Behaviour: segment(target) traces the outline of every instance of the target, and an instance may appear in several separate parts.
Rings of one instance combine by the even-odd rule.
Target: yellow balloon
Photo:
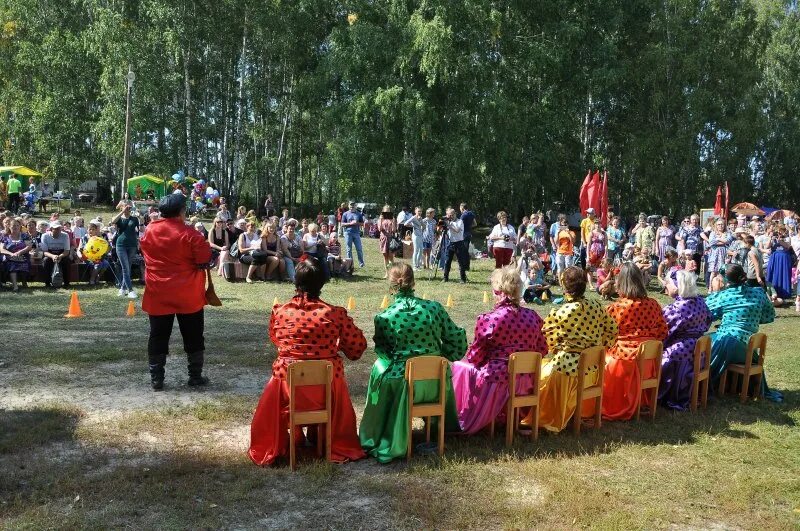
[[[97,262],[101,260],[104,255],[109,251],[109,243],[103,237],[93,236],[88,241],[84,247],[83,252],[84,256],[90,261]]]

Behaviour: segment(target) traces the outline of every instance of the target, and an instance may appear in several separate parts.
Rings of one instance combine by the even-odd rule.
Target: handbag
[[[230,247],[228,251],[228,254],[231,258],[236,259],[240,256],[240,252],[238,244],[238,239],[237,241],[233,243]]]
[[[389,241],[388,248],[390,252],[395,253],[399,251],[402,247],[402,243],[396,233],[391,236]]]
[[[54,288],[61,288],[63,285],[63,275],[60,269],[59,263],[55,262],[54,265],[51,277],[51,286]]]

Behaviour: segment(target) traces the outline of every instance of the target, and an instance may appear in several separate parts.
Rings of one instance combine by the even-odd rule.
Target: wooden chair
[[[750,379],[753,375],[757,377],[757,382],[755,396],[761,396],[762,389],[763,369],[767,336],[763,333],[756,333],[751,336],[748,342],[745,360],[745,364],[729,364],[725,371],[721,375],[719,387],[719,393],[721,397],[724,394],[727,381],[727,377],[728,371],[737,375],[734,385],[734,390],[740,378],[742,380],[741,384],[740,401],[743,403],[747,402]],[[758,356],[757,362],[752,361],[757,350]]]
[[[662,369],[663,342],[655,340],[649,340],[640,344],[636,359],[640,375],[640,386],[641,390],[637,398],[637,403],[636,420],[640,420],[641,409],[643,396],[648,390],[652,390],[652,399],[649,413],[651,420],[655,419],[657,409],[658,393]],[[650,360],[654,360],[656,367],[656,375],[652,378],[644,378],[645,368]]]
[[[703,408],[707,407],[707,403],[710,381],[711,337],[706,335],[698,339],[694,350],[693,361],[693,378],[690,402],[690,410],[695,413],[698,408],[698,399]],[[705,359],[705,369],[701,368],[703,356]]]
[[[531,407],[533,422],[531,436],[533,440],[538,440],[539,404],[539,384],[541,369],[541,362],[542,354],[537,352],[518,352],[510,355],[508,364],[509,386],[509,398],[506,405],[506,446],[511,446],[514,434],[519,423],[519,409],[525,407]],[[530,395],[516,395],[516,380],[518,375],[531,374],[533,391]],[[493,418],[490,427],[490,432],[493,438],[495,422]]]
[[[413,418],[420,417],[425,419],[426,427],[426,441],[431,442],[431,417],[440,417],[438,429],[438,455],[442,457],[444,450],[445,415],[446,395],[445,391],[446,385],[448,361],[440,356],[429,355],[416,357],[407,360],[405,376],[408,392],[408,426],[407,459],[412,456],[412,440]],[[426,380],[437,380],[439,384],[438,401],[432,403],[414,404],[414,382]]]
[[[331,420],[331,386],[333,375],[333,366],[331,362],[324,360],[297,361],[289,365],[288,372],[289,400],[289,430],[290,464],[292,471],[297,469],[296,459],[295,432],[298,426],[309,425],[317,425],[317,454],[322,455],[322,430],[324,434],[326,452],[325,456],[327,461],[331,461],[331,430],[329,424]],[[298,386],[325,385],[325,409],[310,411],[296,411],[296,390]]]
[[[578,365],[578,376],[576,409],[573,415],[573,431],[576,436],[580,434],[582,418],[581,417],[581,407],[584,400],[595,399],[594,428],[598,430],[601,426],[602,406],[602,394],[604,377],[605,357],[605,349],[601,346],[597,347],[591,347],[581,352]],[[587,368],[596,365],[598,368],[598,376],[596,384],[585,389],[585,374]]]

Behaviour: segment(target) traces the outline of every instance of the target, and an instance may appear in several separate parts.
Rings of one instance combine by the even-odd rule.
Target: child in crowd
[[[634,249],[634,263],[641,270],[644,280],[645,286],[648,286],[652,276],[651,268],[653,264],[650,255],[650,250],[636,246]]]
[[[545,294],[548,299],[552,298],[552,294],[550,290],[550,286],[544,281],[544,266],[535,254],[528,262],[528,270],[527,279],[524,286],[523,295],[524,302],[530,303],[543,304],[543,297]]]
[[[622,262],[629,262],[634,260],[635,254],[635,247],[633,243],[626,243],[622,255]]]
[[[110,244],[104,256],[97,259],[91,260],[84,254],[84,250],[90,238],[97,237],[105,239],[105,236],[101,234],[100,229],[101,223],[97,220],[90,220],[87,232],[80,240],[78,250],[81,260],[91,265],[89,286],[96,286],[101,275],[109,266],[109,260],[111,252]]]
[[[668,249],[664,254],[665,258],[658,266],[657,275],[658,282],[662,287],[661,294],[665,293],[671,296],[677,295],[677,271],[681,270],[682,266],[678,262],[678,255],[676,251],[672,249]]]
[[[337,276],[347,275],[350,276],[353,274],[353,260],[351,259],[343,258],[341,254],[341,244],[336,233],[334,232],[329,234],[328,245],[328,250],[327,261],[332,275]]]
[[[319,236],[320,240],[324,242],[328,242],[330,239],[330,234],[329,225],[326,223],[322,223],[320,226],[319,232]]]
[[[611,298],[616,296],[615,278],[618,271],[614,266],[613,261],[609,258],[604,258],[600,266],[596,271],[596,291],[606,300],[611,300]]]

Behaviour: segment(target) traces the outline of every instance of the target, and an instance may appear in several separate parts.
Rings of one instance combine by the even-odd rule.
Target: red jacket
[[[146,263],[145,275],[146,287],[142,302],[142,309],[150,315],[188,314],[200,311],[205,306],[206,273],[200,267],[208,264],[212,256],[209,242],[193,227],[188,227],[179,217],[155,220],[149,224],[140,242],[141,251]]]

